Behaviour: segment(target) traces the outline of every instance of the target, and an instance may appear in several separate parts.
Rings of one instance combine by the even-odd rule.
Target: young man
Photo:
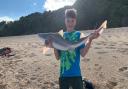
[[[72,51],[62,51],[54,49],[55,56],[57,60],[60,60],[60,74],[59,83],[60,89],[70,89],[68,88],[72,87],[72,89],[83,89],[82,77],[81,73],[80,64],[80,54],[83,58],[86,55],[89,49],[93,39],[97,38],[99,36],[98,32],[95,32],[90,35],[89,42],[86,44],[84,44]],[[74,29],[76,24],[77,18],[77,13],[75,9],[67,9],[65,12],[65,21],[66,29],[67,31],[63,33],[63,38],[69,41],[70,41],[74,42],[79,40],[81,36],[81,33],[78,31],[77,31]],[[49,44],[50,47],[52,47],[52,40]]]

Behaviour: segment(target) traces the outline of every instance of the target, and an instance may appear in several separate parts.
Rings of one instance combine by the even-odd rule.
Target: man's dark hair
[[[66,9],[65,12],[65,18],[76,18],[77,16],[77,10],[73,8],[74,9]]]

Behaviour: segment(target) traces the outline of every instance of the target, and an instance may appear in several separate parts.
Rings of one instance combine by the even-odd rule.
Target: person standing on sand
[[[87,44],[83,44],[79,47],[71,51],[64,51],[58,50],[54,48],[54,53],[57,60],[60,60],[60,70],[59,85],[60,89],[70,89],[68,88],[72,87],[72,89],[83,89],[83,85],[81,72],[80,65],[80,54],[83,58],[87,54],[93,40],[94,39],[98,38],[99,37],[99,33],[95,31],[95,32],[90,34],[89,38],[89,42]],[[64,32],[63,37],[66,40],[74,42],[78,41],[81,37],[81,33],[75,29],[74,30],[77,20],[77,12],[74,8],[72,9],[66,9],[65,12],[65,20],[66,30],[68,31]],[[52,45],[52,41],[53,40],[49,41],[49,45],[47,46],[52,47],[53,47]]]

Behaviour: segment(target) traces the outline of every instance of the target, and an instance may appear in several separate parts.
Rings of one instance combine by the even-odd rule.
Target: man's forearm
[[[81,52],[80,50],[81,53],[82,58],[83,57],[88,53],[89,49],[91,46],[92,40],[88,40],[90,41],[86,44],[85,48],[81,49]]]
[[[54,50],[54,54],[56,59],[59,60],[59,54],[57,50],[55,48]]]

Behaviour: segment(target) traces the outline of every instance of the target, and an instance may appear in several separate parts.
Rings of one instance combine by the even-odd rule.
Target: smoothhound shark
[[[76,42],[72,42],[68,41],[63,38],[63,30],[60,31],[56,33],[38,33],[38,35],[41,39],[41,40],[45,42],[43,43],[47,46],[49,40],[53,41],[52,42],[53,48],[60,50],[65,50],[63,51],[68,50],[72,50],[76,48],[85,43],[88,43],[89,42],[89,38],[91,35],[90,34],[87,36],[86,37],[84,36],[81,38],[79,38],[81,39]],[[100,35],[102,33],[107,26],[106,27],[107,23],[107,20],[103,22],[102,25],[95,31],[98,32]]]

